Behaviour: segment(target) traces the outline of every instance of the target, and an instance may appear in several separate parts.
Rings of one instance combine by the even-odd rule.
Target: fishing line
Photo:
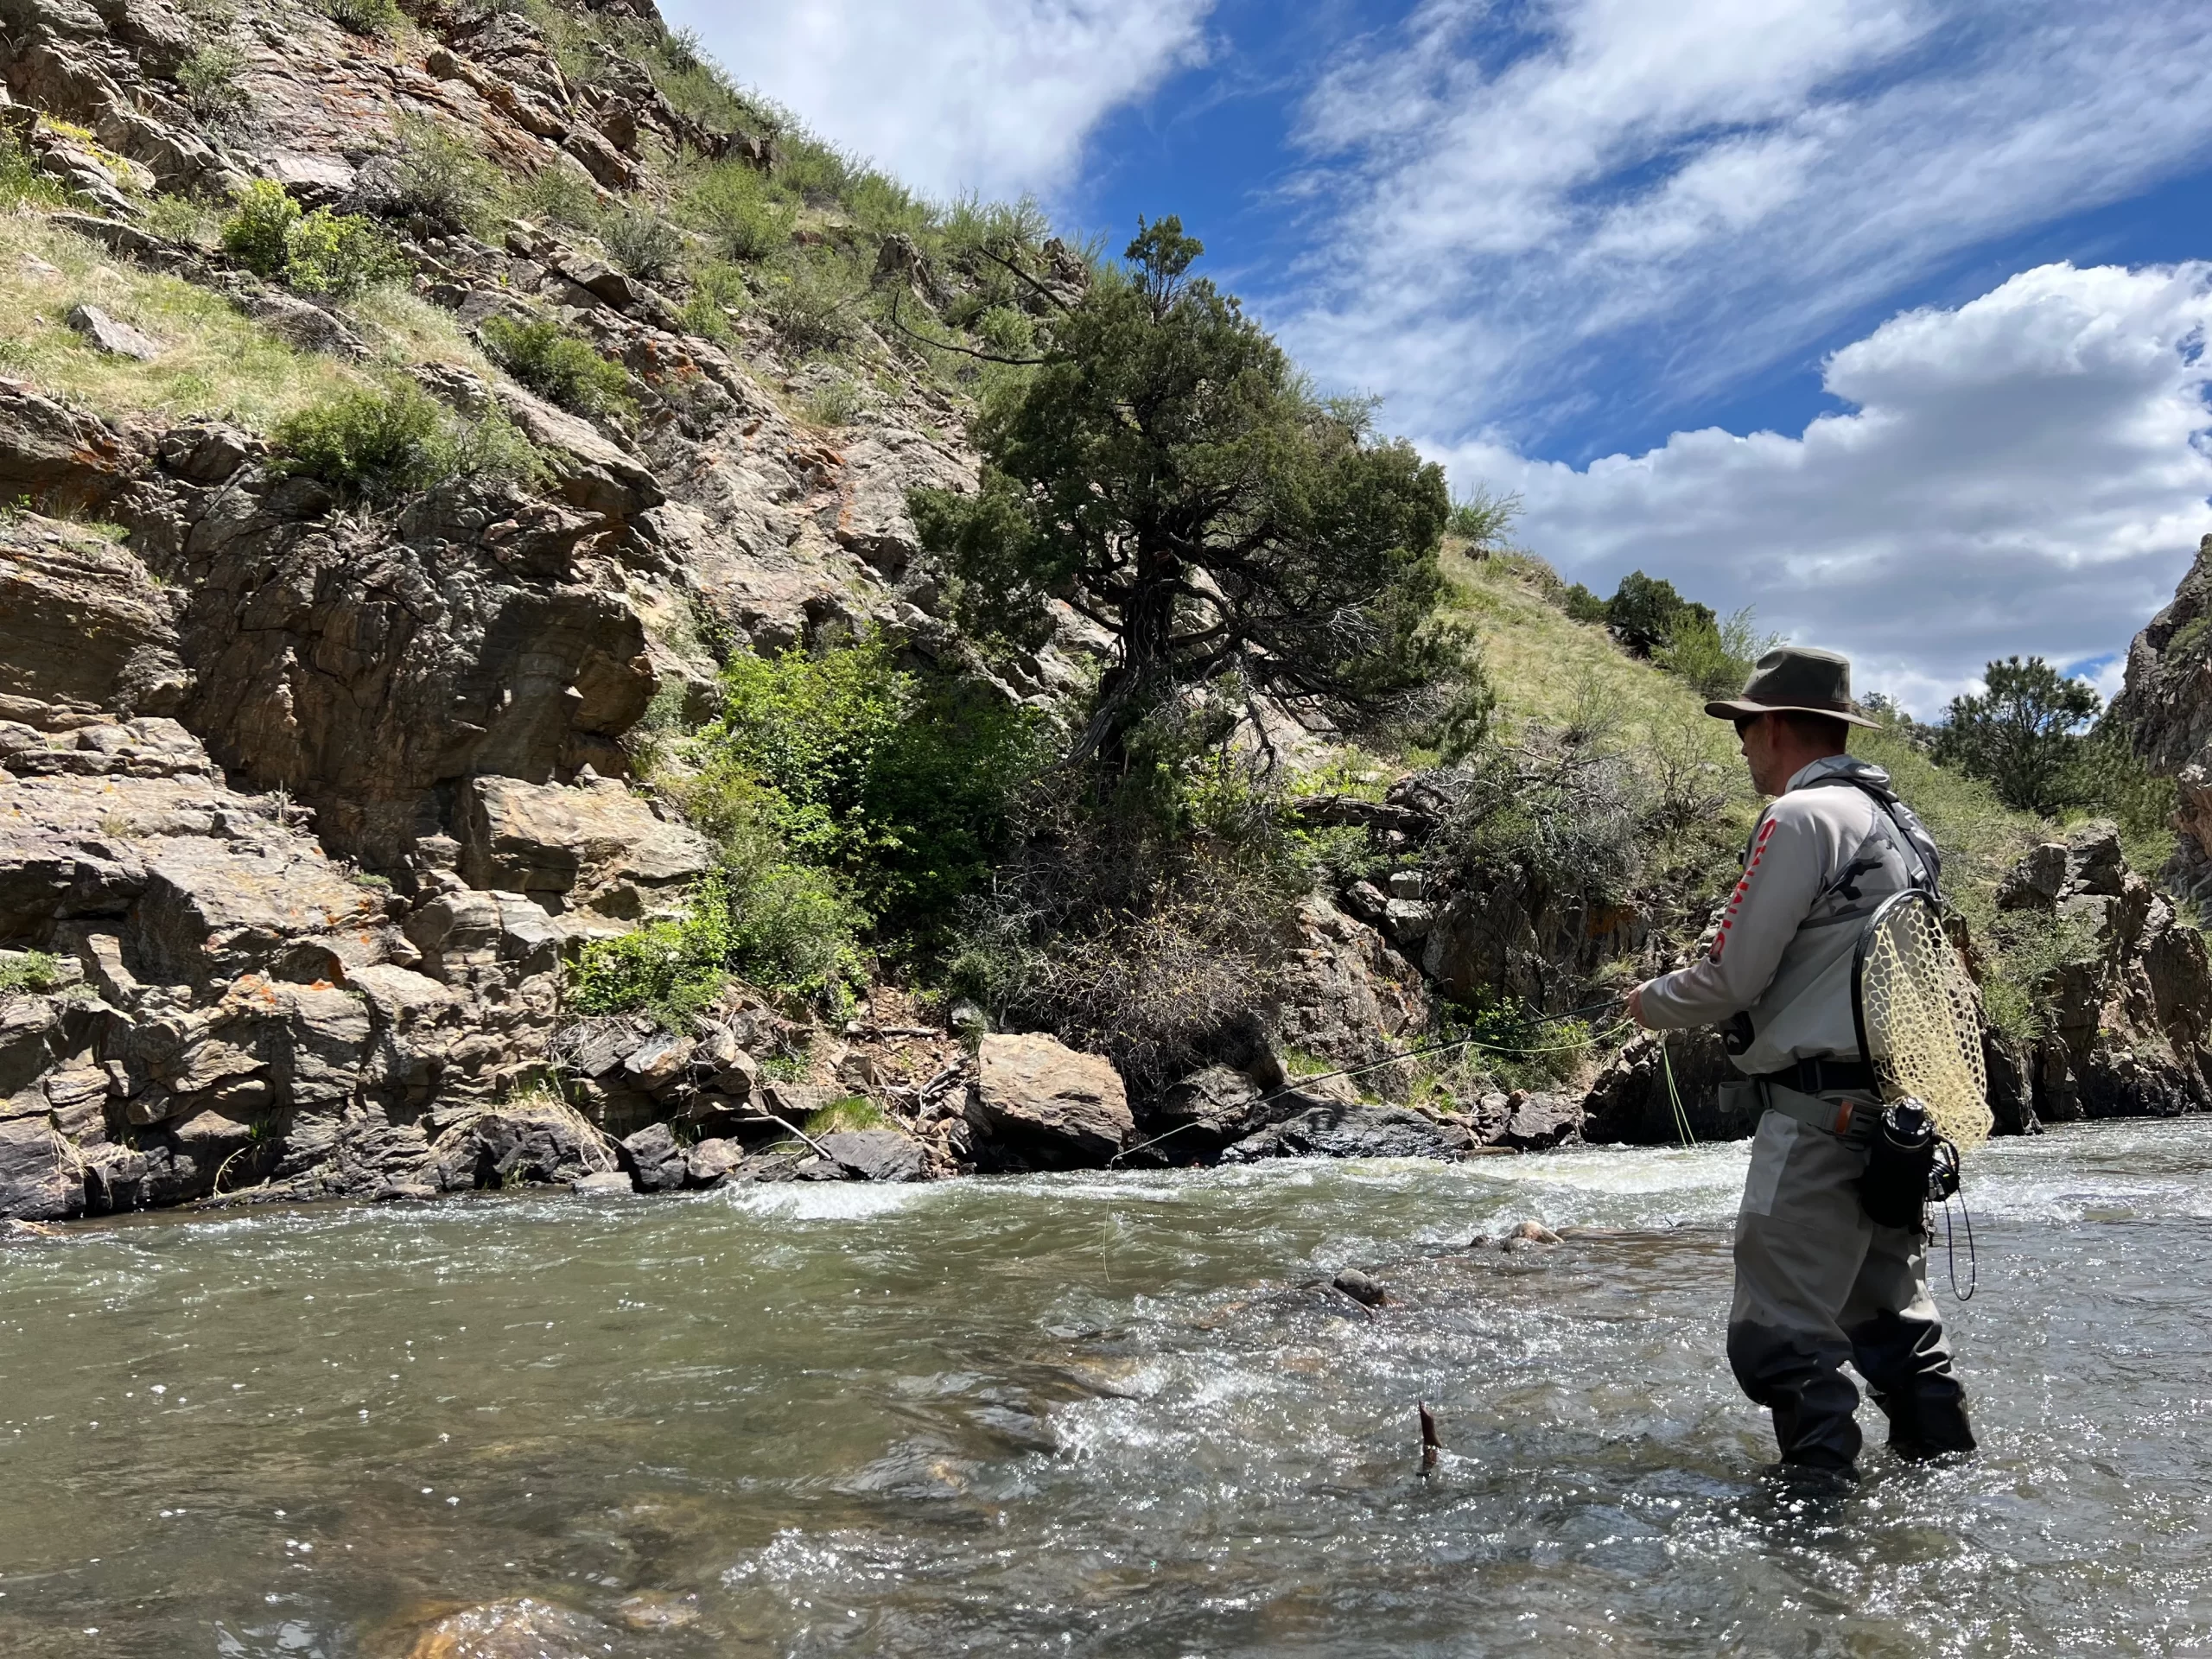
[[[1967,1286],[1963,1290],[1960,1289],[1951,1211],[1951,1198],[1948,1197],[1943,1201],[1946,1241],[1947,1268],[1954,1295],[1961,1302],[1970,1300],[1978,1287],[1978,1262],[1969,1210],[1961,1190],[1956,1194],[1965,1239],[1968,1268]]]
[[[1671,1066],[1671,1060],[1665,1037],[1662,1034],[1659,1044],[1663,1074],[1675,1124],[1683,1150],[1693,1149],[1697,1142],[1678,1090]]]

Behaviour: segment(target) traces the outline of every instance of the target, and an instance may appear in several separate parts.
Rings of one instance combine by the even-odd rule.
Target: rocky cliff
[[[245,6],[220,27],[250,124],[201,121],[176,78],[210,24],[158,1],[17,0],[0,10],[0,112],[38,170],[75,200],[16,225],[87,239],[102,269],[163,272],[218,294],[303,365],[367,353],[348,317],[146,226],[149,189],[220,201],[254,178],[278,181],[301,201],[378,215],[404,247],[414,294],[473,332],[492,317],[553,315],[629,369],[641,409],[627,431],[558,410],[512,382],[430,361],[408,365],[432,394],[463,410],[502,408],[543,462],[542,488],[460,480],[381,510],[273,466],[264,435],[219,421],[71,405],[22,378],[0,381],[0,941],[15,946],[0,1022],[0,1214],[48,1217],[255,1186],[299,1195],[474,1185],[493,1129],[479,1120],[542,1076],[559,1016],[563,953],[653,913],[708,866],[707,845],[630,785],[624,741],[657,693],[709,681],[702,624],[734,648],[778,649],[832,628],[880,625],[923,652],[943,633],[918,579],[906,490],[973,478],[950,401],[910,376],[855,430],[824,429],[787,413],[794,372],[767,339],[737,334],[727,351],[680,326],[668,298],[548,231],[518,221],[495,245],[396,207],[391,169],[403,123],[435,123],[515,172],[565,168],[604,198],[636,186],[644,153],[742,151],[757,136],[709,131],[669,105],[642,72],[575,81],[542,30],[515,10],[424,16],[387,39],[355,34],[308,6]],[[613,1168],[606,1128],[550,1115],[577,1168]],[[1031,695],[1057,667],[1032,661]]]
[[[2178,791],[2178,847],[2165,879],[2176,891],[2200,905],[2212,896],[2212,537],[2206,537],[2171,601],[2130,644],[2123,691],[2113,700],[2107,717],[2127,733],[2138,753],[2155,772],[2175,779]]]
[[[1036,1035],[986,1036],[917,1014],[890,984],[833,1027],[738,988],[681,1032],[640,1015],[578,1020],[563,1000],[577,950],[669,912],[713,863],[714,848],[634,775],[649,711],[703,708],[721,658],[871,632],[922,664],[964,652],[906,505],[914,486],[972,488],[978,464],[960,437],[971,402],[886,326],[839,320],[864,396],[760,317],[540,214],[471,227],[437,210],[423,162],[463,149],[515,179],[650,222],[672,171],[705,160],[775,174],[785,162],[772,126],[722,126],[672,102],[625,42],[668,48],[650,0],[575,0],[573,11],[425,5],[378,30],[344,5],[0,0],[0,124],[20,173],[3,217],[22,315],[0,359],[0,1217],[43,1220],[210,1197],[405,1196],[537,1180],[652,1191],[753,1179],[912,1179],[961,1170],[1328,1152],[1438,1154],[1668,1133],[1649,1044],[1624,1050],[1599,1077],[1543,1075],[1515,1090],[1382,1067],[1359,1084],[1313,1071],[1386,1063],[1455,999],[1561,1007],[1609,961],[1665,966],[1707,917],[1660,898],[1621,905],[1423,853],[1465,810],[1465,779],[1421,773],[1387,794],[1308,800],[1306,823],[1362,840],[1362,868],[1307,899],[1235,1060],[1132,1102],[1111,1067]],[[1999,1056],[2012,1122],[2204,1103],[2205,960],[2166,902],[2088,843],[2040,850],[2014,896],[2093,932],[2094,947],[2052,969],[2052,1020],[2031,1052]],[[515,434],[531,460],[384,495],[343,490],[272,450],[269,426],[200,394],[236,363],[272,384],[411,385],[466,429]],[[261,181],[389,239],[404,307],[351,308],[179,226]],[[556,407],[481,349],[501,328],[550,320],[621,372],[624,411]],[[1064,610],[1055,640],[969,666],[1002,699],[1046,707],[1080,685],[1096,636]],[[930,308],[959,284],[905,237],[839,223],[779,235],[860,238],[875,283]],[[1050,241],[1002,304],[1044,308],[1081,291],[1083,264]],[[2180,657],[2196,602],[2188,585],[2136,651]],[[2165,746],[2187,778],[2205,741],[2177,692]],[[1677,1063],[1706,1134],[1715,1054],[1694,1048]]]

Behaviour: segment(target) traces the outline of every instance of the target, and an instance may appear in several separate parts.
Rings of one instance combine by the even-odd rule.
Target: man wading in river
[[[1638,986],[1628,1001],[1631,1018],[1659,1031],[1718,1024],[1742,1082],[1723,1085],[1724,1094],[1750,1094],[1763,1109],[1734,1238],[1736,1277],[1726,1348],[1737,1379],[1752,1400],[1770,1408],[1784,1467],[1853,1477],[1862,1438],[1853,1416],[1859,1395],[1841,1368],[1853,1361],[1890,1420],[1891,1450],[1914,1459],[1974,1448],[1963,1395],[1927,1284],[1923,1230],[1878,1225],[1862,1209],[1858,1187],[1880,1107],[1858,1045],[1851,999],[1853,954],[1862,924],[1884,899],[1910,886],[1934,887],[1938,856],[1918,821],[1891,791],[1885,772],[1845,753],[1849,725],[1872,725],[1851,710],[1848,661],[1829,652],[1786,646],[1763,656],[1738,700],[1708,702],[1707,714],[1733,721],[1756,788],[1774,798],[1753,829],[1738,881],[1705,960]]]

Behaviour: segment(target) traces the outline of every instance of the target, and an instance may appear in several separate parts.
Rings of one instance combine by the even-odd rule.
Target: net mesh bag
[[[1925,894],[1911,892],[1885,905],[1870,921],[1859,953],[1857,992],[1866,1054],[1885,1102],[1911,1097],[1923,1103],[1937,1134],[1965,1150],[1986,1140],[1993,1120],[1988,1105],[1978,995],[1955,948],[1944,932],[1936,906]]]

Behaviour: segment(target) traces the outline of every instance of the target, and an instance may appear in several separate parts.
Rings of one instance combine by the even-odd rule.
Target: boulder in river
[[[677,1144],[671,1127],[664,1122],[651,1124],[624,1139],[617,1147],[620,1160],[639,1191],[649,1192],[675,1190],[685,1185],[687,1176],[686,1150]]]
[[[1108,1059],[1072,1050],[1047,1035],[987,1035],[981,1040],[972,1103],[977,1127],[1005,1144],[1020,1158],[1058,1166],[1094,1165],[1116,1154],[1134,1134],[1134,1120],[1121,1076]]]
[[[467,1118],[442,1134],[431,1148],[440,1185],[448,1190],[531,1184],[569,1184],[616,1169],[617,1158],[604,1136],[575,1109],[555,1101],[511,1103]]]
[[[1398,1107],[1317,1105],[1231,1145],[1221,1154],[1224,1162],[1246,1162],[1270,1157],[1311,1155],[1351,1158],[1409,1157],[1452,1160],[1468,1150],[1472,1138],[1464,1130],[1440,1124],[1417,1113]]]
[[[895,1130],[838,1131],[816,1137],[820,1148],[850,1175],[861,1179],[887,1182],[912,1182],[926,1179],[926,1157],[921,1144],[912,1137]]]
[[[527,1597],[469,1607],[441,1618],[423,1629],[406,1652],[406,1659],[590,1659],[617,1651],[618,1630],[601,1621],[546,1600]]]
[[[715,1136],[696,1141],[685,1154],[685,1184],[697,1188],[720,1185],[743,1163],[746,1155],[743,1147],[735,1140]]]
[[[1580,1138],[1584,1117],[1582,1103],[1573,1096],[1560,1094],[1537,1094],[1516,1090],[1505,1100],[1505,1115],[1495,1133],[1488,1137],[1490,1143],[1526,1151],[1546,1150]]]

